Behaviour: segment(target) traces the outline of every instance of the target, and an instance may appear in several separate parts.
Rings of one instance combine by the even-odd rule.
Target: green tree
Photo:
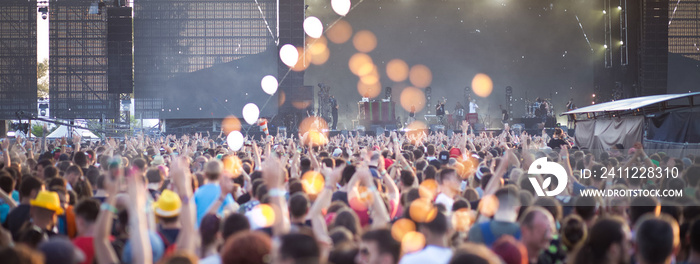
[[[49,66],[48,59],[44,59],[43,61],[37,64],[37,96],[40,98],[49,98],[49,83],[48,76]]]
[[[137,119],[136,119],[134,115],[130,115],[130,122],[131,128],[132,130],[141,127],[141,120]]]
[[[37,123],[33,123],[30,130],[32,134],[36,137],[43,137],[44,135],[48,135],[53,132],[59,127],[57,126],[51,126],[49,125],[45,131],[43,128],[43,124]]]

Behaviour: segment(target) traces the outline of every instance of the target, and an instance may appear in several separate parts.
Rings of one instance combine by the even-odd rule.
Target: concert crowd
[[[162,137],[138,136],[87,142],[76,136],[71,139],[3,140],[0,178],[0,263],[304,263],[350,263],[409,264],[413,263],[542,264],[651,264],[700,263],[700,209],[699,204],[700,156],[675,157],[643,149],[641,143],[599,151],[578,148],[566,133],[557,128],[553,136],[530,135],[505,129],[497,133],[475,133],[466,122],[456,133],[432,133],[424,130],[375,135],[341,134],[330,137],[314,130],[289,139],[279,135],[246,140],[243,147],[233,152],[225,138],[200,134]],[[580,177],[583,170],[597,172],[639,166],[678,170],[678,177],[601,179]],[[631,196],[595,197],[580,195],[583,189],[607,190],[648,189],[682,190],[682,197]],[[560,164],[568,175],[564,190],[557,196],[537,195],[542,189],[551,191],[561,182],[551,174],[530,174],[531,165],[541,158]]]

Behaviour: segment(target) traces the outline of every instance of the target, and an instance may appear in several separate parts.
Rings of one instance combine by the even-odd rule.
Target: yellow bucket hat
[[[179,215],[181,208],[182,203],[180,198],[175,192],[165,189],[161,194],[159,198],[153,205],[154,206],[156,215],[162,217],[171,217]]]
[[[33,206],[42,208],[56,212],[56,214],[61,215],[65,212],[60,205],[60,200],[56,192],[48,191],[43,190],[39,192],[35,199],[30,201],[30,205]]]

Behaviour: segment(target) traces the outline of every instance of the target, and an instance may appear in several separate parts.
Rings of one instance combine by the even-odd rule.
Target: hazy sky
[[[38,51],[37,56],[39,63],[49,56],[49,47],[48,34],[49,28],[48,19],[44,21],[39,13],[37,16],[37,40],[38,44],[37,47]]]

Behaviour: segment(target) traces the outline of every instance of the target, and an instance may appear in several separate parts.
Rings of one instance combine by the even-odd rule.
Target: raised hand
[[[170,171],[170,175],[177,190],[180,195],[190,196],[192,192],[189,169],[190,167],[189,160],[185,157],[180,157],[173,159]]]
[[[81,136],[79,134],[75,134],[72,136],[73,144],[75,145],[79,145],[81,141]]]
[[[564,145],[562,145],[560,151],[560,156],[567,156],[568,158],[568,146]]]
[[[110,173],[110,175],[106,175],[104,178],[104,184],[103,182],[104,189],[107,193],[109,197],[113,197],[119,193],[120,189],[120,184],[122,176],[123,178],[122,172],[124,171],[120,169],[118,173]]]
[[[265,182],[269,189],[277,188],[281,188],[284,182],[284,178],[283,174],[282,167],[279,160],[275,157],[271,157],[266,159],[262,166],[262,170],[263,178]]]

